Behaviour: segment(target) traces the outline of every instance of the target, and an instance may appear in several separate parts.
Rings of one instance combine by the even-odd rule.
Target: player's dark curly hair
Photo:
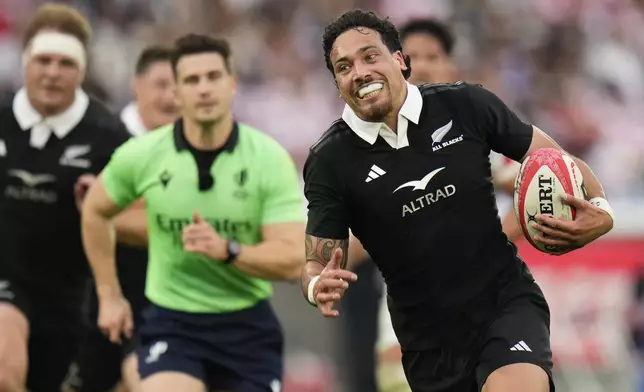
[[[335,76],[334,69],[330,59],[330,54],[333,46],[337,38],[345,32],[352,29],[367,28],[377,31],[380,35],[382,41],[392,54],[397,51],[402,51],[402,46],[400,40],[398,31],[394,25],[388,18],[381,18],[375,12],[356,9],[346,12],[331,22],[325,29],[323,36],[323,47],[325,63],[330,72]],[[405,62],[407,66],[407,70],[403,71],[405,79],[409,78],[411,71],[410,60],[408,56],[405,56]]]
[[[217,53],[222,56],[227,71],[231,74],[232,70],[231,58],[232,52],[229,42],[227,40],[220,38],[214,38],[206,35],[194,34],[187,34],[177,39],[174,44],[171,59],[172,67],[176,78],[176,67],[180,59],[184,56],[205,53]]]
[[[413,19],[400,28],[400,36],[401,42],[411,35],[414,34],[425,34],[435,38],[440,44],[444,52],[449,56],[452,54],[455,43],[455,39],[449,28],[443,23],[434,19]]]

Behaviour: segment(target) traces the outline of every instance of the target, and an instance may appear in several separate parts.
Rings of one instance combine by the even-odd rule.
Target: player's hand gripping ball
[[[539,226],[538,216],[549,216],[556,219],[550,221],[554,224],[561,221],[574,221],[577,213],[575,205],[579,202],[585,202],[585,191],[581,172],[574,160],[563,151],[552,148],[545,148],[536,151],[526,158],[522,164],[515,183],[514,198],[514,208],[517,219],[527,240],[536,248],[543,252],[556,255],[565,253],[573,249],[564,241],[546,241],[552,243],[545,243],[538,240],[544,238],[549,238],[549,234],[539,230],[535,226]]]

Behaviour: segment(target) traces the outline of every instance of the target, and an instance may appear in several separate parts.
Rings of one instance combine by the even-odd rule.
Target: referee
[[[122,295],[116,272],[109,219],[134,201],[143,198],[147,208],[150,254],[145,294],[152,304],[145,314],[140,333],[138,360],[142,392],[224,390],[242,392],[279,391],[281,387],[283,338],[280,325],[269,303],[272,292],[271,280],[297,280],[304,263],[302,240],[304,236],[303,202],[296,168],[285,149],[257,130],[235,121],[231,109],[236,84],[231,65],[231,51],[227,42],[199,35],[187,35],[176,42],[172,59],[182,117],[175,123],[132,140],[118,150],[89,193],[83,211],[83,240],[95,276],[99,301],[99,325],[115,342],[132,321],[129,305]]]
[[[323,39],[325,60],[347,105],[342,116],[311,149],[304,171],[306,196],[309,204],[306,244],[307,262],[301,283],[306,297],[328,318],[340,315],[333,307],[356,275],[344,269],[350,228],[380,268],[387,284],[392,323],[402,347],[405,372],[412,391],[497,392],[512,391],[535,392],[554,391],[549,334],[549,309],[542,293],[514,247],[503,233],[494,200],[488,156],[491,149],[519,161],[538,148],[559,147],[539,129],[522,122],[496,96],[479,86],[463,83],[415,86],[406,82],[411,67],[402,54],[397,28],[370,12],[356,10],[347,12],[327,26]],[[555,238],[538,240],[578,249],[609,231],[613,226],[612,213],[597,179],[584,163],[579,160],[589,196],[604,209],[584,200],[565,199],[577,209],[576,221],[568,222],[540,216],[537,229]],[[518,343],[524,350],[511,350]]]
[[[65,5],[47,4],[39,7],[25,30],[23,60],[25,86],[0,106],[0,216],[0,246],[2,253],[0,260],[0,391],[58,392],[77,347],[82,325],[81,307],[89,278],[89,273],[81,242],[79,208],[88,179],[99,173],[108,161],[113,150],[128,139],[129,135],[116,119],[101,105],[88,97],[80,87],[85,75],[87,61],[86,50],[92,33],[88,21],[76,10]],[[137,223],[127,214],[119,218],[117,227],[125,229],[128,223]]]

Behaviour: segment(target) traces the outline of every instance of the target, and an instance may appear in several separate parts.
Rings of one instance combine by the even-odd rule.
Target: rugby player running
[[[447,26],[439,21],[432,19],[414,19],[400,27],[400,37],[404,55],[410,56],[411,70],[409,82],[418,86],[429,83],[453,83],[457,81],[457,69],[452,59],[453,50],[455,45],[455,38]],[[394,332],[387,306],[386,296],[382,296],[380,305],[377,348],[378,354],[377,378],[379,390],[391,392],[404,392],[409,390],[401,363],[402,352]],[[499,190],[512,196],[515,178],[520,164],[513,161],[508,162],[499,154],[491,153],[490,160],[493,181]],[[502,222],[503,230],[512,242],[523,236],[513,211],[511,210],[504,215]],[[364,249],[352,235],[349,250],[348,269],[352,270],[354,265],[368,259],[366,252],[356,253]]]
[[[323,36],[324,59],[347,105],[341,119],[335,122],[310,152],[304,171],[306,197],[309,203],[306,242],[307,263],[302,278],[303,295],[327,317],[338,317],[339,311],[332,308],[357,275],[345,270],[350,228],[383,273],[387,286],[392,323],[402,347],[405,372],[412,391],[469,392],[554,391],[549,334],[549,310],[543,294],[502,230],[490,182],[489,153],[492,149],[519,162],[539,148],[561,148],[536,127],[522,122],[493,94],[479,86],[462,83],[416,86],[405,82],[410,71],[395,26],[371,12],[356,10],[347,12],[328,25]],[[614,219],[600,183],[585,163],[575,158],[583,174],[588,196],[594,202],[567,197],[562,200],[578,209],[574,222],[539,215],[535,227],[549,237],[537,236],[538,241],[574,250],[583,246],[611,230]],[[437,148],[431,134],[451,120],[453,143]],[[427,204],[412,203],[413,191],[425,189],[428,184],[414,179],[432,180]],[[512,350],[512,345],[522,343],[530,349]]]
[[[409,82],[419,86],[428,83],[453,83],[457,81],[457,70],[452,60],[452,55],[455,44],[455,38],[445,24],[433,19],[413,19],[400,28],[400,37],[404,54],[410,57],[412,67]],[[378,366],[377,375],[379,389],[383,391],[398,392],[410,391],[400,362],[402,353],[391,324],[386,298],[382,297],[380,305],[377,349],[378,353]],[[514,181],[520,165],[516,162],[506,160],[502,155],[492,152],[490,158],[492,178],[497,188],[511,196],[514,188]],[[347,269],[352,270],[359,264],[369,259],[365,250],[356,238],[351,235]],[[511,210],[504,215],[502,222],[503,230],[512,242],[523,236],[513,211]]]
[[[231,60],[231,50],[227,41],[200,35],[186,35],[175,43],[172,61],[182,116],[177,122],[132,140],[119,149],[88,194],[83,211],[83,242],[95,276],[99,301],[99,325],[115,342],[131,324],[131,309],[122,293],[116,270],[110,219],[137,199],[144,198],[147,212],[150,254],[145,294],[152,304],[146,311],[141,329],[138,361],[142,392],[225,390],[256,392],[281,389],[283,339],[280,325],[268,301],[272,294],[271,280],[297,280],[304,263],[304,209],[296,167],[285,149],[260,131],[235,121],[231,108],[236,86]]]
[[[96,323],[98,315],[98,300],[95,294],[89,296],[89,322],[88,331],[75,362],[69,382],[71,389],[77,392],[106,392],[114,389],[119,390],[136,391],[139,381],[135,352],[139,327],[142,321],[142,311],[148,304],[144,292],[148,252],[142,247],[119,246],[116,253],[117,263],[117,270],[124,295],[132,307],[133,317],[133,338],[120,345],[110,342],[108,338],[102,334]],[[178,115],[178,110],[174,93],[174,80],[171,62],[172,51],[168,48],[154,45],[144,48],[137,60],[132,86],[134,100],[121,111],[120,118],[132,136],[139,136],[175,121]]]
[[[0,203],[2,256],[0,264],[0,390],[15,392],[45,392],[58,391],[76,352],[82,331],[82,306],[90,276],[81,243],[79,210],[86,184],[82,178],[96,174],[105,166],[113,150],[129,138],[127,131],[101,104],[89,97],[81,88],[87,68],[87,47],[91,38],[91,28],[86,18],[75,9],[66,5],[46,3],[37,9],[25,29],[23,60],[25,86],[0,107],[0,185],[3,190]],[[119,216],[116,222],[118,239],[136,242],[145,236],[145,225],[137,225],[144,211],[130,211]]]

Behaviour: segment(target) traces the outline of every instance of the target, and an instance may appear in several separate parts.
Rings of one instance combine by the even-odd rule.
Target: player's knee
[[[138,360],[135,354],[131,354],[123,361],[122,370],[122,382],[123,391],[132,392],[141,392],[141,382],[138,371]]]
[[[24,378],[16,371],[12,369],[4,368],[0,364],[0,392],[24,392]]]
[[[23,392],[25,384],[27,369],[27,342],[29,331],[29,325],[24,315],[16,308],[12,305],[8,304],[0,304],[0,392]]]
[[[544,369],[536,365],[527,363],[518,363],[504,366],[492,372],[485,383],[482,392],[513,392],[519,390],[523,392],[550,392],[550,384],[549,377]]]
[[[202,381],[192,376],[179,372],[170,371],[153,374],[141,381],[141,392],[172,392],[176,391],[189,392],[203,392],[207,389]]]

